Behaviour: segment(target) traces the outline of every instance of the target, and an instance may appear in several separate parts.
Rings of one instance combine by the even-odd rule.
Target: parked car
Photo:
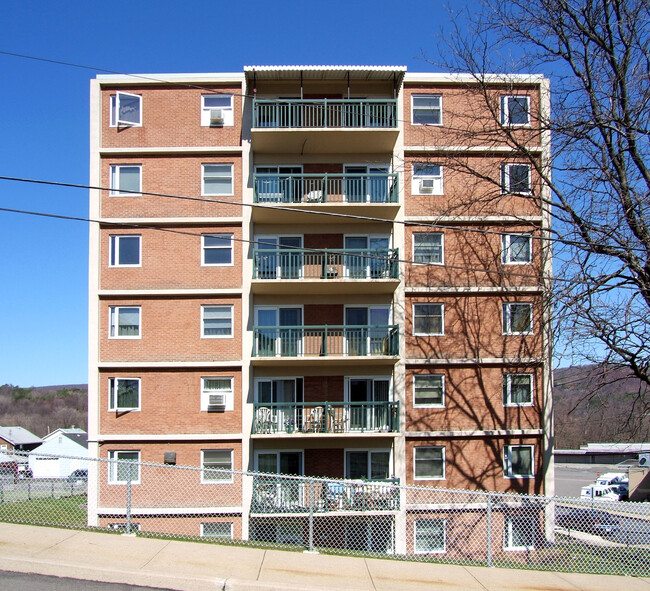
[[[67,478],[67,482],[82,483],[87,482],[88,478],[88,470],[84,469],[77,469],[70,474]]]
[[[571,530],[575,530],[601,536],[612,536],[619,528],[619,521],[609,513],[601,510],[586,508],[572,508],[570,509],[559,507],[556,514],[556,525]]]
[[[591,484],[582,487],[580,497],[583,499],[587,499],[605,501],[616,501],[627,500],[628,496],[628,489],[627,484],[609,485],[595,484]]]

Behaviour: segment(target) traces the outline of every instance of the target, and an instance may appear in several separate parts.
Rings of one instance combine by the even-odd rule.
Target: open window
[[[136,127],[142,125],[142,96],[129,93],[119,92],[110,97],[110,127]]]

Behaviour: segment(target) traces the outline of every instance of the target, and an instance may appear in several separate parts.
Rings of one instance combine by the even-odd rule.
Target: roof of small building
[[[1,438],[13,445],[28,445],[42,442],[42,439],[21,426],[10,426],[8,427],[0,427],[0,438]]]
[[[60,435],[64,436],[87,449],[88,445],[88,438],[87,433],[83,429],[77,428],[59,428],[52,432],[47,435],[44,439],[44,441],[50,441],[55,437]]]

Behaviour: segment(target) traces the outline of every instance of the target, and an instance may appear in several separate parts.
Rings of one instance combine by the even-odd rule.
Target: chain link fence
[[[29,471],[6,470],[0,477],[0,521],[85,529],[101,529],[144,535],[227,544],[243,544],[408,560],[546,570],[650,576],[650,503],[617,502],[408,486],[402,486],[396,481],[357,481],[243,472],[219,468],[218,461],[200,468],[119,460],[84,460],[88,461],[88,481],[78,469],[71,478],[29,478]]]

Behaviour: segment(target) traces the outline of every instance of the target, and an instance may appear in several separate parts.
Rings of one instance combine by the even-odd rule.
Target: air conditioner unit
[[[226,394],[210,394],[209,396],[208,405],[211,406],[221,406],[221,407],[226,405]]]
[[[423,193],[432,193],[434,189],[434,179],[423,179],[421,180],[420,181],[420,192]]]
[[[210,126],[219,126],[224,124],[224,118],[222,109],[210,109]]]
[[[644,454],[639,454],[638,458],[638,462],[639,466],[644,467],[650,467],[650,453],[642,453]]]

